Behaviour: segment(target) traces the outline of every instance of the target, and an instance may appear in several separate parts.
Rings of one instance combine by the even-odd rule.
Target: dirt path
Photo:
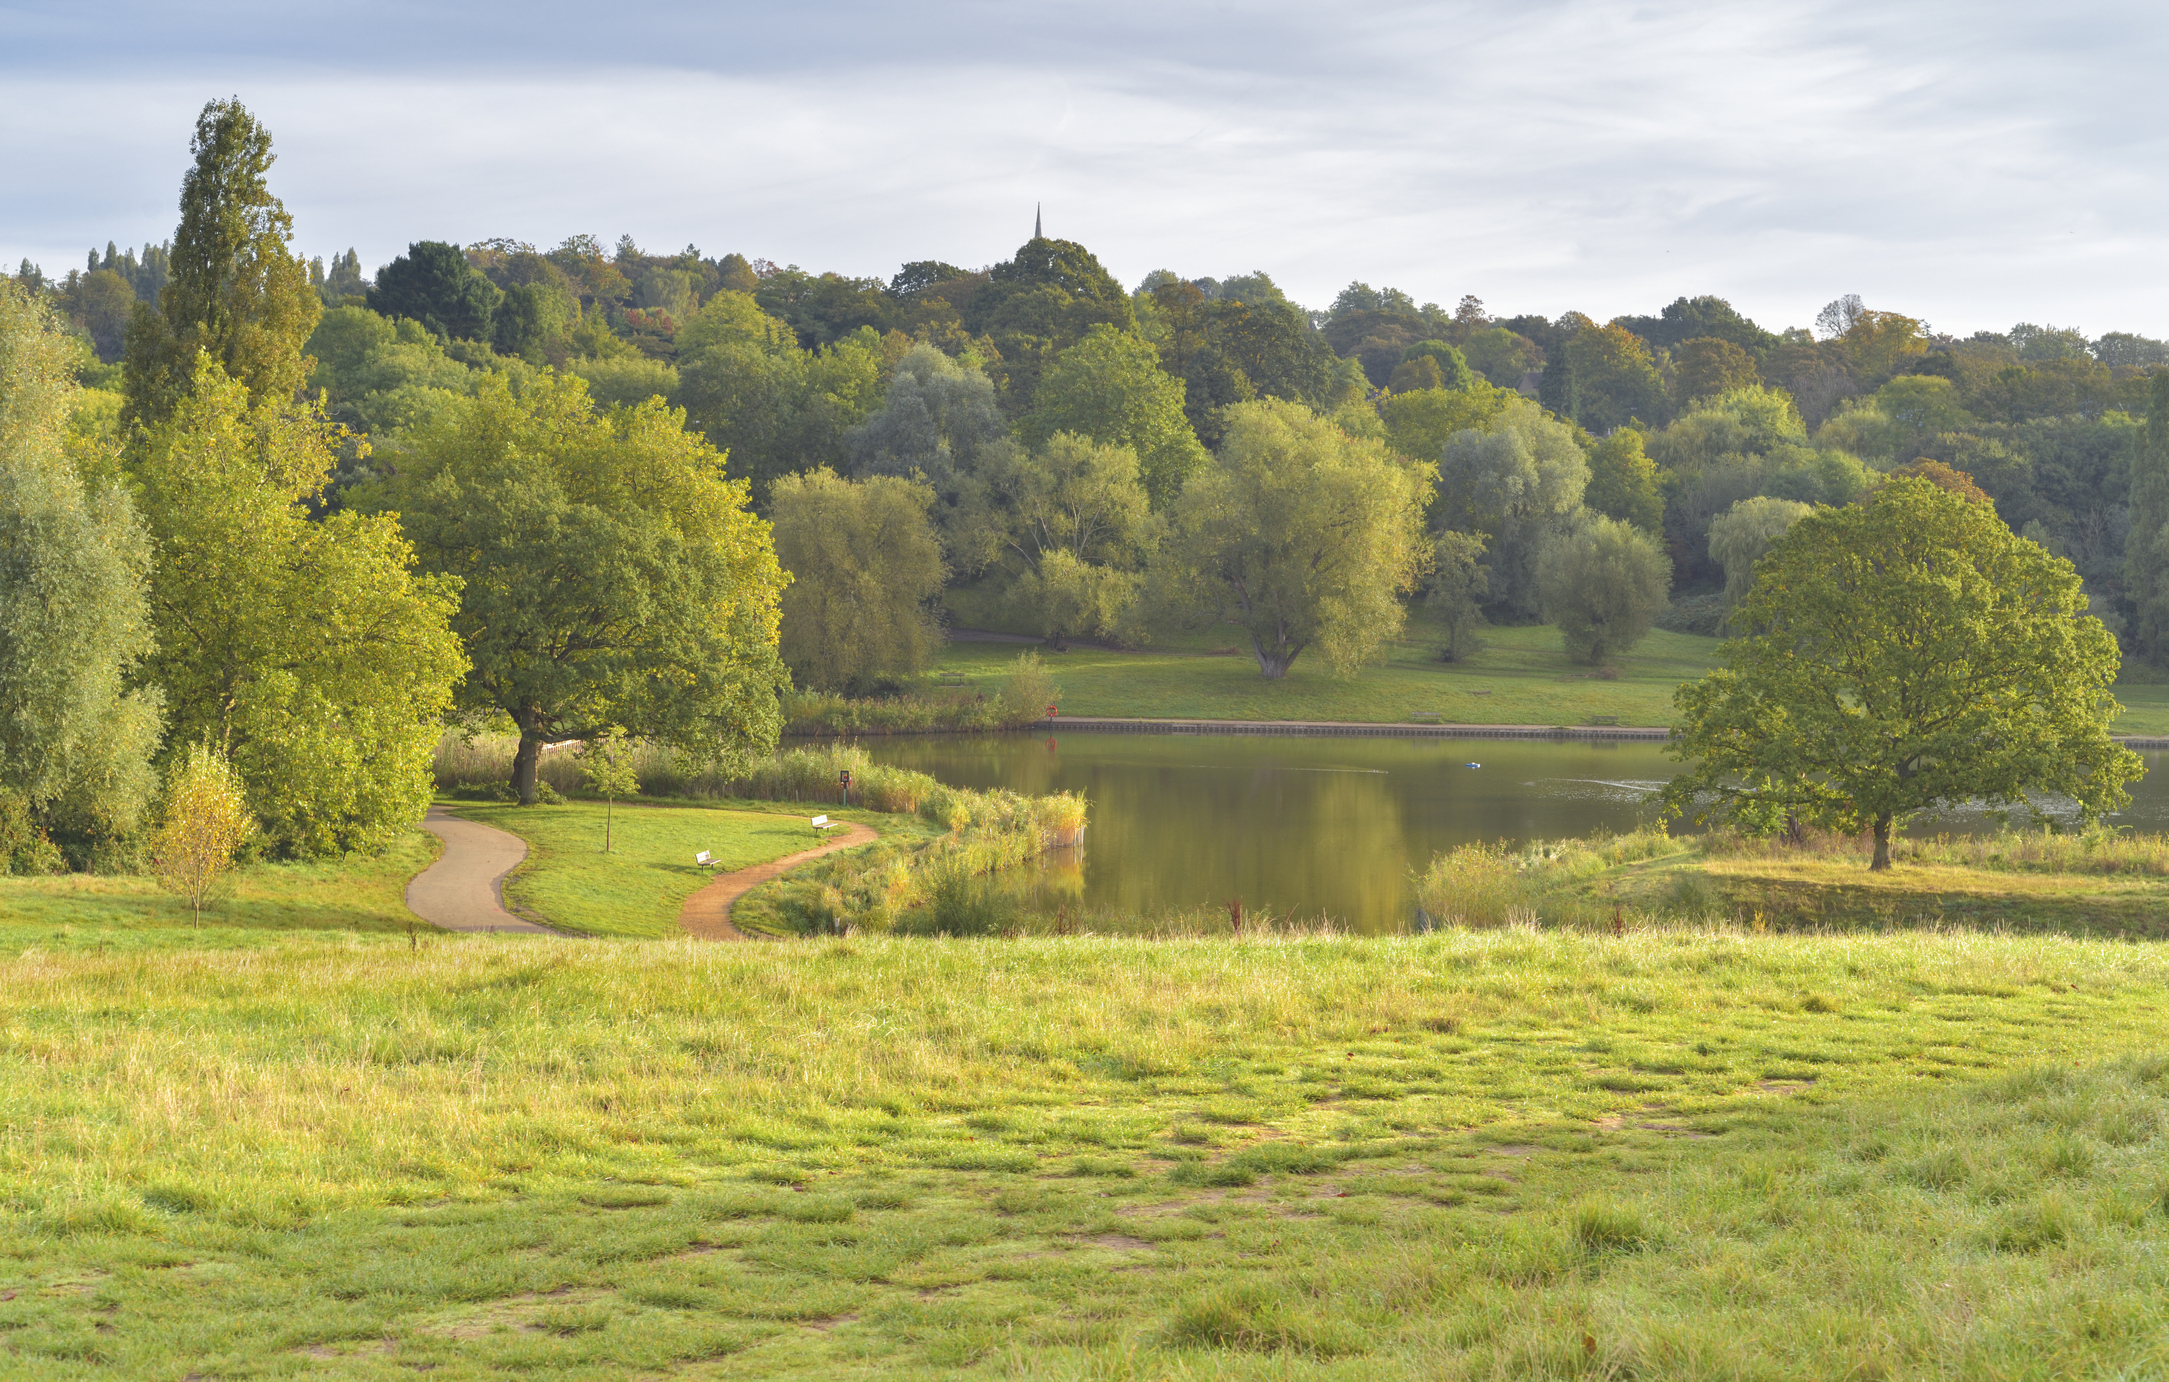
[[[739,941],[751,939],[731,924],[731,906],[750,889],[798,865],[834,852],[874,842],[879,836],[869,826],[845,822],[843,832],[806,851],[720,875],[686,900],[679,915],[679,924],[686,933],[699,938],[722,941]]]
[[[406,906],[420,918],[442,929],[469,932],[497,931],[560,934],[551,928],[521,919],[504,909],[502,887],[504,878],[527,856],[527,844],[512,834],[455,815],[440,805],[430,805],[422,825],[445,842],[443,856],[408,883],[405,894]]]

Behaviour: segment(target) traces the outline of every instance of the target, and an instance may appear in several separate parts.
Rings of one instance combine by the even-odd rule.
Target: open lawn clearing
[[[1435,713],[1452,723],[1582,725],[1599,716],[1615,716],[1625,725],[1669,724],[1673,688],[1705,672],[1717,640],[1658,631],[1620,662],[1618,680],[1601,680],[1565,656],[1555,628],[1531,627],[1485,631],[1482,651],[1458,665],[1438,662],[1435,641],[1418,636],[1395,644],[1385,665],[1365,668],[1354,679],[1338,679],[1315,654],[1305,654],[1279,682],[1262,679],[1247,643],[1189,644],[1126,653],[1085,647],[1042,654],[1047,669],[1061,687],[1060,709],[1066,715],[1401,723],[1417,712]],[[964,673],[971,685],[992,695],[1018,652],[1016,645],[952,642],[944,646],[933,671]],[[1212,646],[1235,647],[1234,652],[1213,653]]]
[[[605,806],[598,802],[578,801],[549,806],[458,803],[459,814],[517,835],[529,843],[529,856],[505,883],[506,904],[520,914],[561,929],[599,936],[658,937],[677,933],[677,918],[686,898],[721,873],[804,851],[821,841],[808,822],[815,814],[843,815],[832,808],[766,803],[761,811],[621,803],[615,807],[611,854],[603,854]],[[702,868],[693,861],[704,850],[716,858],[715,868]]]
[[[1479,636],[1482,648],[1462,663],[1438,661],[1439,637],[1420,608],[1382,666],[1366,667],[1353,679],[1337,679],[1314,654],[1305,654],[1279,683],[1262,679],[1247,644],[1232,633],[1173,639],[1167,645],[1128,653],[1081,646],[1062,654],[1042,649],[1045,666],[1061,687],[1061,713],[1084,716],[1396,723],[1418,712],[1435,713],[1449,723],[1581,726],[1608,715],[1629,726],[1663,726],[1673,722],[1672,695],[1678,684],[1699,678],[1713,665],[1720,640],[1656,630],[1617,663],[1618,678],[1606,681],[1566,656],[1555,627],[1486,628]],[[953,642],[943,648],[930,674],[960,673],[970,687],[994,695],[1020,648],[1015,644]],[[2121,681],[2113,690],[2127,712],[2111,724],[2116,734],[2169,734],[2169,682]]]
[[[289,931],[403,932],[417,923],[402,899],[406,882],[435,859],[441,845],[434,835],[418,829],[402,832],[382,857],[294,863],[256,863],[236,869],[230,891],[206,910],[202,930],[193,930],[187,904],[148,875],[0,876],[0,950],[33,946],[202,947],[265,943]]]
[[[2146,944],[1960,934],[1814,937],[1647,931],[1616,938],[1513,931],[1386,940],[918,942],[861,939],[732,947],[445,936],[407,947],[299,934],[274,947],[203,953],[23,952],[0,961],[1,1368],[39,1377],[290,1375],[480,1377],[515,1369],[554,1376],[1511,1377],[2089,1376],[2169,1367],[2169,1087],[2160,996],[2169,956]]]

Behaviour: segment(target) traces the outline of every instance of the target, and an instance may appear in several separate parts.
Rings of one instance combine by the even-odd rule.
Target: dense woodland
[[[1155,511],[1225,438],[1227,405],[1268,397],[1299,402],[1420,462],[1443,463],[1457,433],[1519,431],[1532,469],[1519,510],[1449,520],[1485,532],[1483,612],[1494,621],[1536,618],[1526,523],[1564,522],[1579,505],[1661,535],[1682,607],[1670,620],[1711,630],[1726,572],[1710,548],[1712,523],[1747,498],[1840,503],[1893,467],[1925,458],[1969,475],[2012,527],[2075,562],[2100,613],[2137,653],[2162,657],[2161,617],[2147,614],[2162,557],[2129,540],[2149,374],[2169,360],[2169,345],[2137,334],[2032,326],[1953,339],[1902,313],[1840,298],[1809,327],[1767,330],[1713,296],[1682,298],[1648,317],[1506,316],[1467,296],[1452,310],[1354,281],[1323,311],[1293,305],[1264,271],[1218,278],[1159,271],[1126,292],[1081,244],[1035,238],[1002,264],[972,271],[931,259],[907,264],[885,281],[688,248],[670,255],[575,235],[549,251],[503,239],[460,247],[426,240],[366,278],[353,251],[308,266],[324,312],[306,346],[328,416],[351,431],[336,480],[342,487],[390,465],[403,437],[489,374],[520,380],[543,368],[579,375],[603,404],[663,396],[721,451],[764,508],[778,478],[827,467],[847,477],[922,475],[952,511],[988,440],[1034,448],[1061,429],[1132,447]],[[165,286],[168,247],[107,248],[57,280],[25,263],[17,281],[44,293],[84,340],[86,385],[115,388],[128,315]],[[970,582],[992,565],[961,551],[953,524],[946,533],[952,579]],[[1543,434],[1556,421],[1590,473],[1576,494],[1570,457]],[[1433,528],[1462,505],[1448,463]],[[2141,495],[2138,518],[2154,534],[2162,524]]]
[[[57,279],[26,263],[0,290],[10,395],[0,417],[16,567],[0,622],[0,691],[12,704],[0,813],[90,853],[132,831],[156,769],[189,743],[229,756],[273,847],[294,854],[368,846],[420,808],[428,747],[447,715],[519,730],[518,791],[531,800],[540,744],[621,730],[711,758],[767,751],[788,688],[878,693],[925,666],[942,622],[1138,644],[1214,626],[1243,633],[1268,679],[1307,655],[1346,675],[1379,657],[1418,600],[1432,608],[1449,661],[1488,623],[1553,623],[1573,655],[1601,668],[1656,623],[1719,633],[1772,543],[1815,505],[1846,505],[1901,469],[1993,506],[2004,524],[2076,565],[2092,609],[2140,659],[2169,662],[2169,345],[2134,334],[2029,326],[1955,340],[1906,315],[1841,297],[1808,326],[1770,332],[1713,296],[1681,298],[1650,317],[1499,316],[1468,296],[1451,311],[1355,281],[1322,311],[1292,304],[1264,271],[1217,278],[1158,271],[1125,290],[1082,244],[1037,236],[985,269],[914,260],[886,281],[576,235],[557,246],[422,241],[366,276],[356,253],[305,262],[270,182],[271,137],[235,102],[205,108],[173,240],[126,253],[111,245]]]

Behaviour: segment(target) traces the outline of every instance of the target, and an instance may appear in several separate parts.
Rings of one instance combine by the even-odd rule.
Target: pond
[[[1364,932],[1403,930],[1414,908],[1408,875],[1442,849],[1478,840],[1522,841],[1631,830],[1652,820],[1648,799],[1677,768],[1658,743],[1411,738],[1308,738],[1079,732],[1040,736],[928,736],[862,740],[876,760],[924,771],[951,785],[1042,793],[1071,789],[1086,796],[1092,813],[1082,864],[1082,902],[1087,909],[1144,913],[1241,901],[1284,917],[1329,917]],[[2148,752],[2149,775],[2133,786],[2134,805],[2117,822],[2143,830],[2169,830],[2169,781],[2152,771],[2160,753]],[[1960,831],[1994,826],[1983,814],[1960,813],[1917,829]]]

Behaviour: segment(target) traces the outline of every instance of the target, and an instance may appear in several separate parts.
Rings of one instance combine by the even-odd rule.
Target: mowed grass
[[[465,936],[386,946],[380,938],[294,935],[255,950],[18,953],[0,961],[0,1369],[37,1378],[301,1376],[1285,1378],[2150,1376],[2169,1363],[2169,1019],[2159,1004],[2169,957],[2147,944],[1989,935],[1775,936],[1654,929],[1618,937],[1507,931],[1393,939],[842,941],[725,946]]]
[[[461,802],[452,806],[460,815],[517,835],[529,844],[529,855],[505,885],[506,902],[517,914],[563,929],[596,936],[659,937],[678,933],[677,918],[685,900],[719,873],[763,863],[817,846],[822,841],[808,822],[822,807],[744,810],[620,803],[613,809],[610,854],[603,853],[605,806],[600,802],[577,801],[536,807]],[[718,861],[713,870],[697,866],[694,857],[706,850]]]
[[[1460,664],[1438,662],[1436,641],[1412,621],[1411,637],[1394,644],[1385,665],[1363,668],[1355,678],[1337,678],[1314,653],[1300,657],[1286,677],[1274,682],[1261,677],[1249,647],[1217,632],[1204,644],[1126,652],[1076,646],[1066,653],[1042,652],[1047,669],[1061,687],[1060,708],[1064,715],[1401,723],[1417,712],[1435,712],[1449,723],[1583,725],[1600,716],[1616,716],[1623,725],[1669,724],[1673,688],[1706,672],[1717,640],[1657,631],[1618,663],[1618,678],[1606,681],[1565,656],[1556,629],[1542,627],[1486,630],[1481,651]],[[937,660],[935,671],[964,673],[972,685],[993,694],[1018,651],[1016,645],[951,642]],[[1215,653],[1212,644],[1237,650]]]
[[[1720,640],[1656,630],[1616,663],[1617,679],[1603,679],[1565,654],[1556,627],[1491,628],[1479,633],[1480,650],[1462,663],[1438,661],[1442,638],[1429,611],[1418,608],[1383,665],[1363,668],[1353,679],[1337,678],[1310,652],[1278,683],[1262,679],[1247,643],[1231,628],[1132,653],[1074,646],[1067,654],[1043,650],[1044,663],[1061,687],[1061,713],[1088,716],[1398,723],[1418,712],[1436,712],[1446,723],[1581,726],[1611,715],[1627,726],[1668,726],[1674,721],[1672,694],[1681,683],[1698,679],[1714,664]],[[944,646],[932,671],[963,673],[971,687],[994,695],[1019,649],[1015,644],[952,642]],[[2169,682],[2119,682],[2114,693],[2127,711],[2111,725],[2116,734],[2169,734]]]
[[[442,847],[436,837],[418,828],[400,834],[383,856],[296,863],[254,863],[236,869],[225,892],[205,911],[199,931],[185,902],[145,875],[0,876],[0,948],[100,946],[126,948],[263,944],[291,931],[402,932],[417,923],[403,902],[407,881],[435,860]]]

